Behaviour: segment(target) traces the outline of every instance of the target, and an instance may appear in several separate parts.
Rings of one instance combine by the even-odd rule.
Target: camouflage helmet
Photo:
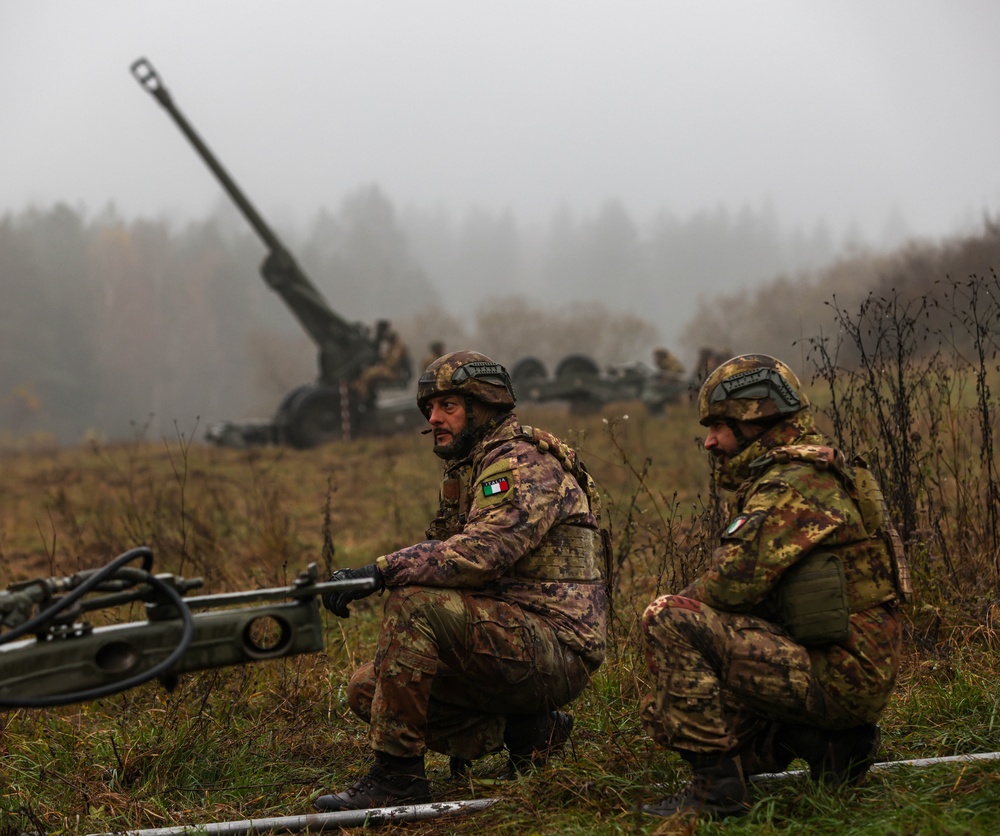
[[[755,423],[766,423],[792,415],[809,406],[809,402],[798,378],[786,364],[776,358],[762,354],[746,354],[729,359],[718,366],[704,382],[699,395],[699,422],[706,427],[717,421],[734,420]]]
[[[431,398],[450,393],[457,393],[470,396],[490,405],[509,410],[515,405],[515,396],[509,374],[503,366],[481,353],[469,350],[460,350],[445,355],[432,362],[418,379],[417,405],[426,418],[431,413],[428,402]]]

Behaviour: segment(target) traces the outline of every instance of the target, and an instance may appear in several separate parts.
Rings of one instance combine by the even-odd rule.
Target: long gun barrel
[[[320,349],[320,368],[323,381],[331,384],[340,379],[353,379],[367,366],[377,360],[377,347],[363,324],[348,322],[334,312],[283,244],[176,106],[156,71],[147,59],[141,58],[131,64],[131,72],[138,81],[167,111],[247,219],[269,250],[260,270],[265,280],[283,299]]]

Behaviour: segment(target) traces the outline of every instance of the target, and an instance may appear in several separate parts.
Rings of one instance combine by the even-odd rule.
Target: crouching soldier
[[[887,515],[881,491],[862,461],[849,464],[816,430],[809,402],[792,370],[771,356],[751,354],[725,361],[706,379],[699,396],[700,422],[709,429],[703,445],[713,456],[718,484],[734,492],[731,517],[707,571],[680,593],[657,598],[646,609],[642,622],[647,663],[655,689],[642,704],[641,715],[656,741],[678,752],[694,773],[683,791],[642,809],[659,817],[687,812],[722,818],[747,811],[747,775],[784,770],[795,756],[806,759],[813,778],[839,784],[859,781],[875,759],[879,738],[877,723],[893,690],[900,661],[901,631],[897,608],[909,593],[909,580],[900,541]]]
[[[333,578],[369,577],[388,592],[374,660],[355,671],[347,692],[351,709],[369,723],[374,762],[368,773],[343,791],[319,797],[314,804],[321,812],[430,801],[423,760],[427,748],[449,755],[452,774],[461,775],[475,758],[507,748],[511,769],[542,763],[569,738],[573,717],[557,710],[577,698],[604,659],[606,630],[605,539],[599,526],[600,502],[594,483],[574,451],[547,432],[521,425],[512,411],[516,399],[505,367],[474,351],[458,351],[436,359],[419,379],[417,403],[430,425],[435,453],[445,461],[439,512],[426,532],[428,540],[383,556],[363,568],[338,570]],[[348,617],[348,603],[371,592],[332,592],[323,603],[340,617]]]

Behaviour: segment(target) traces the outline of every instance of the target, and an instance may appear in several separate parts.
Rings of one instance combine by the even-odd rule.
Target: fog
[[[74,212],[167,223],[176,229],[228,211],[232,227],[246,230],[216,181],[161,107],[136,82],[128,68],[138,57],[149,59],[176,103],[264,216],[293,247],[321,251],[322,224],[358,214],[357,203],[383,209],[390,240],[399,232],[404,255],[451,314],[463,315],[505,291],[547,300],[549,306],[593,299],[656,323],[659,339],[672,346],[699,302],[766,279],[818,268],[845,252],[892,249],[910,239],[933,240],[976,230],[1000,202],[1000,167],[997,160],[1000,5],[993,2],[800,2],[796,0],[463,2],[329,2],[325,0],[4,0],[0,5],[0,217],[67,203]],[[340,311],[349,318],[375,316],[381,294]],[[312,276],[337,308],[346,296],[323,276]],[[274,315],[291,320],[273,298]],[[306,267],[323,259],[306,251]]]
[[[885,234],[941,235],[967,224],[1000,197],[997,157],[1000,6],[992,2],[796,2],[792,0],[701,2],[460,2],[350,2],[251,0],[6,0],[0,7],[0,75],[4,86],[0,210],[61,200],[98,208],[111,201],[124,214],[202,215],[218,201],[218,187],[127,70],[136,57],[149,57],[182,109],[266,214],[304,221],[362,184],[377,183],[395,203],[464,212],[473,206],[510,211],[524,221],[544,221],[563,202],[585,213],[614,198],[641,219],[663,209],[681,217],[714,207],[771,206],[788,229],[826,222],[836,234],[860,234],[877,245]]]

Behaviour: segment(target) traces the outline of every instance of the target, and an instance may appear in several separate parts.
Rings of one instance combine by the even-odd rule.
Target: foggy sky
[[[179,106],[267,218],[304,222],[364,184],[378,184],[397,207],[443,208],[459,216],[474,206],[544,223],[562,202],[585,214],[616,198],[641,221],[661,209],[681,217],[717,207],[771,206],[785,229],[828,222],[836,234],[853,225],[875,242],[895,214],[913,235],[938,237],[971,226],[1000,203],[1000,101],[995,84],[1000,75],[1000,4],[993,2],[734,0],[681,2],[625,0],[384,1],[374,0],[0,0],[0,213],[64,201],[96,212],[111,202],[123,216],[203,217],[223,200],[219,187],[165,113],[128,73],[132,60],[148,57]]]

